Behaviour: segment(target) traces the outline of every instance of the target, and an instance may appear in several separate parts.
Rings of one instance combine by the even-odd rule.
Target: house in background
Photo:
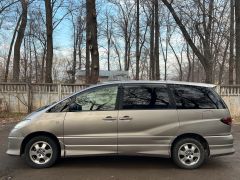
[[[99,82],[110,81],[129,80],[127,79],[129,79],[129,75],[128,71],[114,71],[100,70],[99,73]],[[86,81],[86,71],[84,70],[78,70],[76,73],[76,83],[80,84],[84,84]]]

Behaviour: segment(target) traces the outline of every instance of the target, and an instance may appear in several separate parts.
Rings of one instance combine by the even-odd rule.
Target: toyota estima
[[[221,98],[217,94],[214,90],[214,85],[193,83],[163,81],[122,81],[96,85],[88,88],[49,106],[44,107],[29,115],[16,125],[10,133],[7,153],[11,155],[23,155],[27,163],[34,168],[43,168],[52,166],[59,157],[99,155],[133,155],[167,157],[171,157],[178,167],[189,169],[199,168],[209,157],[231,154],[234,153],[233,142],[233,137],[231,134],[231,126],[232,120],[228,109]]]

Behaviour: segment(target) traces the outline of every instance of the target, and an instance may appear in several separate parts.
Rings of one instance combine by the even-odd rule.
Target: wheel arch
[[[207,153],[207,157],[208,155],[209,157],[210,153],[209,145],[206,139],[202,136],[198,134],[194,133],[186,133],[179,135],[173,140],[171,144],[170,154],[172,157],[172,154],[174,146],[176,143],[177,142],[182,139],[188,138],[192,138],[197,140],[203,145],[204,149]]]
[[[42,131],[37,131],[39,132],[34,132],[29,134],[23,139],[20,150],[20,155],[23,155],[24,153],[27,142],[29,142],[32,138],[36,137],[41,136],[49,137],[50,138],[56,142],[58,149],[58,156],[62,155],[61,154],[61,146],[59,141],[57,137],[53,134],[48,132]]]

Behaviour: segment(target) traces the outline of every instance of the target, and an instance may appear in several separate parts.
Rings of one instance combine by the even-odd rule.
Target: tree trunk
[[[140,48],[139,50],[140,44],[139,45],[140,38],[140,30],[139,23],[140,19],[139,15],[140,17],[139,6],[140,6],[139,3],[140,0],[137,0],[137,11],[136,26],[136,80],[139,80],[139,74],[140,58]]]
[[[224,71],[225,63],[227,58],[228,50],[230,42],[229,40],[226,45],[226,47],[224,51],[222,63],[220,64],[219,73],[218,84],[222,84]]]
[[[127,31],[126,29],[124,34],[125,34],[124,42],[125,44],[124,57],[124,70],[127,71],[128,71],[128,38]],[[125,28],[127,28],[126,26]]]
[[[34,82],[38,83],[38,59],[36,46],[34,40],[32,41],[34,50],[35,64],[35,75],[36,77],[35,76],[36,81]]]
[[[236,64],[235,62],[236,70],[236,84],[240,84],[240,2],[239,0],[235,0],[235,17],[236,21],[235,26],[236,26],[235,30],[236,36],[236,58],[235,60]]]
[[[20,16],[17,23],[16,27],[15,27],[13,35],[9,49],[9,50],[6,66],[4,78],[4,82],[7,82],[8,78],[9,70],[10,61],[13,47],[15,39],[16,39],[16,36],[19,25],[21,21],[22,16]]]
[[[229,65],[229,84],[232,85],[234,81],[233,77],[234,65],[234,0],[230,0],[231,18],[230,16],[230,50]]]
[[[87,84],[90,83],[90,48],[89,50],[90,46],[90,40],[91,40],[89,27],[87,25],[86,30],[86,62],[85,66],[86,72],[85,77],[86,75],[85,80]]]
[[[160,72],[159,57],[159,42],[160,32],[159,17],[159,1],[157,0],[155,0],[155,51],[154,49],[155,56],[155,60],[156,66],[155,64],[156,68],[155,66],[156,75],[154,76],[156,76],[156,80],[160,80]]]
[[[98,82],[99,76],[99,58],[98,45],[97,34],[98,36],[97,27],[97,20],[96,7],[95,0],[87,0],[86,4],[87,12],[87,27],[88,33],[90,40],[90,45],[89,49],[90,49],[92,63],[91,64],[91,83],[95,84],[96,83]]]
[[[182,65],[181,61],[178,56],[176,52],[170,42],[169,45],[173,52],[178,64],[179,68],[179,81],[182,81],[183,76]],[[181,60],[182,58],[182,53],[181,55]]]
[[[111,68],[110,65],[110,58],[111,44],[111,31],[109,25],[109,16],[108,15],[106,16],[107,20],[107,31],[106,29],[107,33],[106,31],[107,35],[107,58],[108,70],[109,72]]]
[[[81,48],[82,44],[83,34],[81,34],[83,33],[79,34],[79,38],[78,49],[79,65],[79,70],[83,69],[82,68],[82,49]]]
[[[190,80],[190,79],[192,71],[192,65],[190,55],[189,46],[187,43],[187,53],[188,67],[187,81],[188,83]]]
[[[153,6],[152,7],[152,13],[150,21],[151,21],[150,24],[150,80],[154,80],[155,78],[155,65],[154,50],[154,2],[152,2]]]
[[[19,28],[18,33],[15,44],[14,49],[14,53],[13,70],[13,81],[15,82],[19,82],[20,70],[20,53],[21,45],[23,40],[26,27],[27,23],[27,17],[28,5],[28,1],[24,0],[21,0],[22,10],[22,14],[21,23]]]
[[[28,83],[32,83],[32,70],[33,72],[32,67],[32,51],[31,42],[31,38],[29,35],[28,39],[28,43],[29,53],[29,64],[30,62],[29,67],[29,72]],[[30,35],[31,33],[31,27],[30,29]]]
[[[116,55],[117,53],[118,58],[119,70],[122,71],[121,58],[120,53],[116,44],[117,43],[113,43],[113,44],[115,51]]]
[[[28,66],[27,68],[28,60],[28,45],[26,41],[27,41],[26,38],[27,40],[26,36],[23,41],[24,51],[24,59],[23,57],[24,63],[24,77],[23,81],[26,82],[27,82],[27,72]]]
[[[46,65],[45,78],[45,82],[48,83],[52,83],[52,72],[53,54],[53,23],[52,21],[53,17],[52,10],[53,12],[51,0],[45,0],[46,18],[46,24],[47,38],[47,42],[46,59]]]
[[[45,64],[46,50],[46,42],[44,45],[43,54],[41,62],[41,73],[40,80],[42,84],[44,81],[44,72]]]
[[[76,72],[77,56],[77,52],[79,37],[79,32],[80,30],[74,22],[74,20],[72,17],[73,29],[73,59],[72,70],[72,74],[71,83],[74,84],[76,80]]]

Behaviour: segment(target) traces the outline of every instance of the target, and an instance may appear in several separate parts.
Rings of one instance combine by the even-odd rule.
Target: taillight
[[[222,118],[221,121],[222,122],[225,124],[230,125],[231,127],[232,123],[232,118],[230,117],[225,117],[227,118]]]

